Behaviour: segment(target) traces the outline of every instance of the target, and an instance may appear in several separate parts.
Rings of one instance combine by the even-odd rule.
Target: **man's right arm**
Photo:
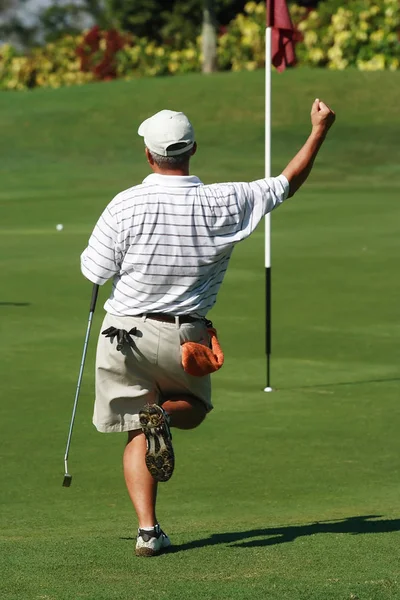
[[[312,130],[310,135],[303,147],[289,163],[282,173],[287,179],[289,183],[289,197],[293,196],[296,192],[306,180],[312,169],[314,161],[329,129],[335,121],[335,113],[323,102],[316,98],[312,106],[311,114]]]
[[[94,229],[90,237],[87,247],[81,255],[81,270],[83,275],[94,284],[102,285],[120,271],[120,255],[118,241],[118,225],[116,219],[110,212],[109,205],[103,212]]]

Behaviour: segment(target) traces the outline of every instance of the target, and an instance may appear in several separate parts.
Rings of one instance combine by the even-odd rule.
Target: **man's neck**
[[[181,169],[161,169],[156,165],[152,165],[153,172],[157,174],[169,176],[187,176],[190,174],[189,171],[189,167]]]

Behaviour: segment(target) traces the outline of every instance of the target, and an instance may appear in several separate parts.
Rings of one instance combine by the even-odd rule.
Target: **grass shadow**
[[[295,386],[285,387],[283,386],[275,389],[275,391],[283,390],[281,391],[292,390],[296,390],[322,388],[329,387],[344,386],[359,385],[371,383],[380,383],[393,382],[400,381],[400,377],[388,377],[386,378],[366,379],[362,380],[341,382],[332,382],[316,384]]]
[[[3,301],[5,302],[0,302],[0,306],[15,306],[20,307],[24,306],[29,306],[32,304],[28,302],[7,302]]]
[[[400,531],[400,519],[383,519],[378,515],[353,516],[342,520],[316,522],[304,525],[281,527],[273,527],[237,532],[218,533],[202,539],[195,540],[182,544],[175,545],[168,551],[174,553],[199,548],[223,544],[238,548],[246,548],[263,547],[292,542],[301,537],[319,534],[346,534],[357,535],[383,533]]]

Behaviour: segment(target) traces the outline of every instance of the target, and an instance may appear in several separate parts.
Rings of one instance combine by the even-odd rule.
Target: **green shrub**
[[[224,33],[219,37],[218,50],[218,63],[220,68],[225,70],[230,69],[234,71],[247,70],[254,70],[264,66],[265,62],[265,25],[266,21],[265,10],[265,2],[259,3],[252,1],[246,4],[243,14],[239,14],[229,25]]]
[[[295,4],[290,6],[290,12],[300,40],[295,47],[299,64],[339,69],[355,66],[361,70],[398,69],[400,64],[400,45],[399,40],[400,18],[400,0],[349,0],[345,3],[341,0],[326,0],[318,5],[318,9],[309,11],[305,8]],[[220,66],[224,69],[241,70],[246,69],[251,70],[264,66],[265,56],[265,3],[248,2],[245,7],[244,14],[239,14],[230,24],[225,34],[220,37],[218,52]]]
[[[201,66],[200,38],[194,43],[190,43],[180,51],[168,46],[158,46],[144,38],[136,38],[110,31],[103,32],[95,28],[79,36],[66,36],[58,41],[33,50],[26,56],[20,56],[11,45],[0,46],[0,89],[11,90],[21,90],[39,86],[57,88],[61,86],[81,84],[96,80],[107,80],[117,77],[127,79],[144,76],[171,75],[199,71]]]
[[[17,52],[11,46],[7,45],[0,47],[0,89],[13,90],[21,90],[36,87],[50,87],[54,88],[85,83],[94,79],[93,73],[81,72],[80,61],[77,54],[77,47],[82,42],[83,36],[73,36],[67,35],[56,43],[50,43],[45,46],[32,50],[28,56],[18,56]]]
[[[31,86],[33,78],[33,68],[32,61],[30,58],[23,56],[19,56],[14,48],[11,45],[7,44],[0,47],[0,89],[15,90],[21,90]]]
[[[116,55],[117,67],[117,76],[127,79],[143,76],[170,75],[199,71],[201,67],[201,59],[199,43],[190,43],[182,50],[177,50],[172,47],[163,45],[159,46],[145,38],[134,39],[133,37]]]
[[[330,69],[341,70],[353,65],[362,70],[377,70],[390,69],[395,70],[399,68],[400,50],[399,38],[400,16],[400,6],[398,0],[348,0],[345,5],[337,0],[327,0],[321,4],[319,9],[311,11],[303,20],[299,20],[297,27],[303,35],[303,41],[297,45],[297,53],[300,63],[316,66],[325,66]]]

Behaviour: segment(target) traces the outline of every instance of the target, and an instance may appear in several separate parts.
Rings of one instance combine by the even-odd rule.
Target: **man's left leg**
[[[175,396],[167,399],[161,403],[161,406],[168,415],[170,419],[170,426],[187,430],[195,428],[202,423],[205,418],[207,413],[207,409],[202,401],[194,397],[182,395],[183,396]]]

